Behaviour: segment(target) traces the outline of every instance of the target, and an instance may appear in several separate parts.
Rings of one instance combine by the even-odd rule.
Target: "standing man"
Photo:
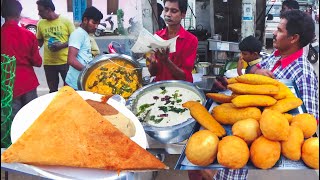
[[[282,13],[286,11],[293,10],[299,10],[299,3],[295,0],[285,0],[284,2],[283,0],[281,12]]]
[[[20,2],[15,0],[10,0],[3,4],[1,8],[3,17],[5,18],[5,22],[1,28],[1,54],[5,54],[9,56],[14,56],[16,59],[16,65],[15,78],[13,90],[12,113],[12,119],[21,108],[32,100],[37,98],[37,89],[36,89],[39,85],[39,83],[35,73],[33,67],[41,67],[42,61],[38,48],[38,43],[35,35],[31,32],[23,28],[18,26],[22,9]]]
[[[66,83],[74,89],[77,90],[79,89],[77,83],[80,73],[84,69],[85,65],[89,63],[93,59],[91,51],[91,47],[89,33],[94,33],[99,24],[101,19],[103,18],[103,14],[96,8],[92,6],[87,8],[84,13],[82,17],[82,22],[78,28],[71,34],[69,41],[68,63],[70,66],[66,78]]]
[[[161,16],[163,12],[164,8],[163,7],[160,3],[157,3],[157,7],[158,19],[158,24],[159,30],[161,30],[167,27],[166,26],[166,25],[164,20]]]
[[[40,47],[44,46],[44,67],[47,83],[50,90],[49,94],[58,90],[59,80],[59,73],[62,78],[65,82],[66,75],[69,67],[67,63],[68,47],[68,42],[70,34],[74,31],[74,26],[72,22],[66,18],[65,18],[60,15],[55,13],[55,6],[51,0],[38,0],[37,2],[39,15],[42,19],[38,22],[37,29],[37,37]]]
[[[172,53],[169,53],[169,49],[164,50],[164,49],[157,50],[155,53],[155,58],[151,59],[148,68],[151,75],[155,77],[155,81],[168,80],[182,80],[186,81],[193,82],[192,71],[196,57],[196,53],[198,45],[198,41],[196,37],[190,33],[185,30],[181,25],[181,20],[185,18],[188,5],[187,0],[164,0],[164,17],[168,27],[155,33],[163,39],[166,40],[179,36],[176,42],[176,52]]]
[[[306,15],[305,13],[298,10],[294,10],[290,11],[287,11],[281,14],[280,18],[281,18],[280,22],[277,28],[278,30],[274,32],[274,38],[273,45],[276,50],[269,58],[262,61],[256,66],[253,72],[257,74],[260,74],[279,79],[289,79],[295,82],[308,113],[313,114],[318,121],[319,119],[319,107],[318,100],[319,96],[318,89],[318,80],[312,65],[303,54],[303,50],[302,48],[311,42],[314,36],[315,30],[315,25],[311,17]]]

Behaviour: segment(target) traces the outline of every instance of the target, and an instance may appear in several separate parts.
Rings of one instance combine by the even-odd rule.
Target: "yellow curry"
[[[94,92],[105,95],[112,94],[118,94],[126,99],[134,92],[141,87],[139,80],[139,75],[138,70],[130,62],[119,60],[112,59],[93,70],[88,77],[85,84],[85,90],[87,91]]]

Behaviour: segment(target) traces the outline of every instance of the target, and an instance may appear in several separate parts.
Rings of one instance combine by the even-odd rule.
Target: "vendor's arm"
[[[267,69],[261,69],[260,65],[258,63],[257,65],[252,67],[250,71],[250,72],[254,74],[258,74],[266,76],[273,78],[275,78],[274,74],[269,70]]]
[[[170,53],[162,53],[163,57],[157,57],[157,59],[160,63],[164,63],[167,68],[169,69],[172,74],[172,76],[179,80],[183,80],[187,81],[192,82],[193,79],[192,74],[192,70],[194,67],[194,63],[196,59],[196,54],[198,45],[198,41],[195,37],[191,42],[190,44],[188,43],[189,47],[185,47],[182,51],[184,52],[179,52],[180,56],[177,58],[181,58],[183,61],[183,63],[179,64],[179,66],[175,64],[168,58],[169,54]],[[167,52],[169,52],[169,49],[167,49]]]
[[[77,59],[77,56],[79,51],[78,49],[72,46],[69,46],[68,54],[68,58],[67,63],[71,66],[79,71],[80,71],[84,68],[84,64],[83,66]]]
[[[211,92],[217,92],[227,90],[227,84],[228,86],[227,78],[225,77],[219,76],[217,77],[216,77],[215,81],[214,79],[213,85],[210,91]]]
[[[165,51],[164,49],[158,50],[156,51],[155,55],[159,63],[163,63],[170,71],[175,78],[179,80],[186,80],[186,76],[185,72],[172,62],[169,58],[169,49],[168,47]]]

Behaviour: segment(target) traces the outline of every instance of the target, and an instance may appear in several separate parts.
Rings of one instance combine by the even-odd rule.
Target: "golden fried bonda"
[[[313,137],[308,139],[303,143],[302,148],[302,160],[310,167],[315,169],[319,169],[319,138],[315,137]]]
[[[293,118],[291,122],[291,126],[296,126],[300,128],[303,132],[305,138],[308,138],[315,134],[315,133],[317,129],[317,122],[314,116],[310,114],[306,113],[302,113],[304,114],[299,114],[294,117]]]
[[[263,111],[260,121],[260,128],[263,135],[270,140],[279,141],[284,140],[288,140],[289,130],[289,125],[288,121],[285,117],[284,115],[277,111],[267,109]]]
[[[257,138],[261,136],[261,132],[260,128],[259,123],[257,120],[253,119],[244,119],[246,120],[241,120],[235,123],[232,127],[232,134],[241,138],[249,145]]]
[[[304,136],[302,130],[299,128],[294,126],[290,126],[289,129],[289,133],[288,140],[286,141],[281,141],[281,151],[283,155],[289,159],[296,161],[301,159],[301,148],[304,141]]]
[[[215,134],[208,130],[200,130],[192,135],[188,141],[186,147],[186,151],[185,151],[187,159],[192,163],[196,165],[202,166],[206,166],[212,163],[213,163],[216,158],[217,154],[218,146],[219,139],[218,138]]]
[[[219,164],[231,169],[238,169],[244,167],[247,163],[249,159],[249,149],[245,141],[242,139],[236,136],[226,136],[219,142],[218,149],[217,159]]]
[[[276,163],[279,160],[281,152],[281,146],[280,142],[276,141],[273,141],[269,140],[263,136],[261,136],[253,142],[250,148],[250,159],[251,161],[257,168],[266,169],[272,168]]]

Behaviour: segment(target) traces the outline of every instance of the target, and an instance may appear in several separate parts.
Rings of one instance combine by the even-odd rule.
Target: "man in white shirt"
[[[66,83],[74,89],[79,90],[77,83],[80,73],[84,68],[93,58],[91,51],[91,47],[89,33],[94,33],[100,21],[103,17],[103,14],[96,8],[92,6],[87,8],[84,13],[82,17],[82,22],[78,28],[72,33],[69,39],[69,45],[68,58],[67,62],[70,66],[66,78]]]

